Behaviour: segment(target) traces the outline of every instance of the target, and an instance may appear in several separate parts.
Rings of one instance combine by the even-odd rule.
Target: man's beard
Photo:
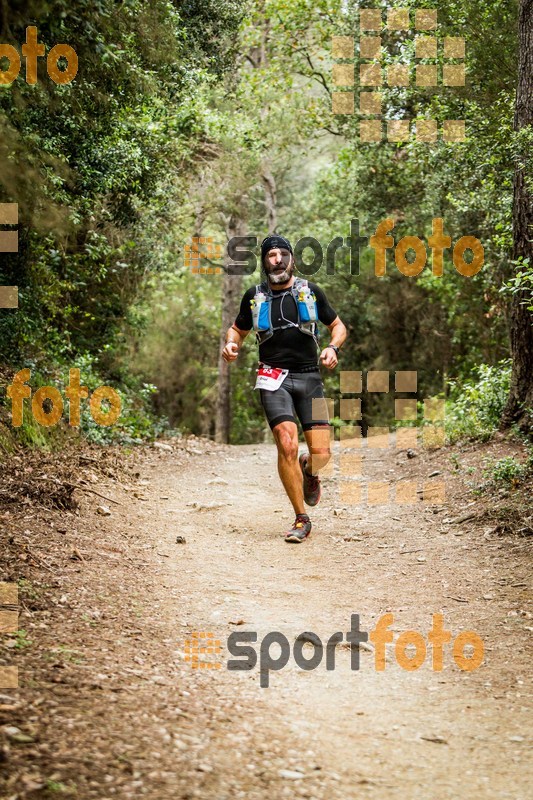
[[[294,263],[290,263],[284,268],[283,272],[275,272],[273,271],[279,269],[280,265],[276,267],[269,266],[265,268],[266,273],[270,283],[274,285],[279,284],[283,284],[288,282],[292,276],[294,271]]]

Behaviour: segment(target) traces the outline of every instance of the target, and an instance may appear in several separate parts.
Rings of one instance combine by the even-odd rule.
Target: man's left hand
[[[334,369],[338,363],[337,355],[334,349],[330,347],[325,347],[320,355],[320,360],[326,368],[330,369]]]

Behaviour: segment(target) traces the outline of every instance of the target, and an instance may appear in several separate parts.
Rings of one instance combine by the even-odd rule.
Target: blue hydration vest
[[[272,336],[275,330],[297,327],[303,333],[313,336],[318,345],[318,332],[317,328],[318,314],[315,296],[310,289],[307,280],[296,277],[294,283],[287,292],[292,294],[297,307],[298,317],[298,323],[288,321],[284,324],[273,327],[271,317],[271,304],[274,294],[267,282],[257,285],[254,297],[250,301],[252,313],[253,326],[259,345]]]

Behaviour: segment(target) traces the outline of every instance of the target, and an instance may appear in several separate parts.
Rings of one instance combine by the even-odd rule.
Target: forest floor
[[[443,800],[450,798],[527,800],[533,780],[528,738],[532,726],[529,691],[531,623],[531,519],[511,527],[513,491],[472,495],[487,459],[520,453],[520,446],[501,441],[422,453],[410,460],[403,451],[363,449],[364,474],[372,481],[443,479],[447,498],[437,506],[420,499],[413,505],[347,505],[339,500],[338,450],[334,450],[335,473],[323,479],[323,500],[312,512],[313,534],[301,545],[286,545],[282,536],[294,520],[276,472],[274,445],[224,446],[190,438],[138,449],[126,456],[115,449],[65,450],[61,461],[18,455],[14,471],[4,473],[5,502],[0,508],[3,547],[1,580],[19,582],[19,631],[1,636],[0,663],[19,666],[19,688],[0,690],[0,796],[8,798],[123,798],[233,800],[295,797],[337,800],[354,798]],[[442,613],[454,640],[461,631],[475,631],[484,643],[484,662],[473,672],[457,668],[450,643],[444,646],[443,671],[433,671],[429,643],[425,663],[411,672],[397,664],[394,645],[386,645],[386,669],[377,672],[372,646],[361,646],[359,670],[351,670],[349,645],[337,646],[335,670],[326,671],[325,660],[310,672],[297,666],[292,650],[297,635],[312,631],[325,643],[333,633],[349,631],[351,614],[358,614],[364,631],[390,611],[395,640],[402,631],[419,631],[426,641],[434,613]],[[286,667],[269,674],[269,687],[261,687],[259,669],[228,671],[228,636],[233,632],[256,631],[255,652],[268,632],[283,632],[292,647]],[[221,666],[194,668],[185,653],[193,633],[212,633],[222,646],[220,655],[200,654],[200,660]],[[302,651],[310,659],[315,650],[308,642]],[[56,486],[56,507],[47,507]]]

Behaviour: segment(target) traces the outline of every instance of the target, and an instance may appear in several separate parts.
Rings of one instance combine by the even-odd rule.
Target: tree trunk
[[[235,320],[242,292],[242,275],[230,275],[227,271],[227,265],[232,261],[226,250],[225,263],[226,270],[223,278],[222,297],[222,316],[219,346],[219,362],[217,390],[217,401],[215,435],[216,442],[223,443],[229,443],[231,426],[231,387],[230,372],[231,366],[222,358],[221,353],[224,346],[226,333]],[[228,241],[235,236],[245,236],[245,223],[243,219],[233,212],[226,227]]]
[[[267,224],[269,236],[275,232],[277,225],[277,211],[276,188],[276,184],[275,179],[267,165],[264,163],[262,170],[262,182],[265,194],[265,198],[267,215]]]
[[[513,363],[510,393],[502,418],[501,429],[508,428],[515,422],[524,433],[531,433],[533,420],[533,320],[528,309],[526,292],[517,292],[512,297],[509,314],[510,345]],[[533,0],[521,0],[519,20],[519,67],[514,126],[516,131],[533,126]],[[513,260],[529,258],[530,268],[533,264],[533,199],[526,183],[525,166],[527,160],[525,152],[523,158],[519,155],[515,169],[513,213]]]
[[[219,362],[215,440],[220,443],[229,443],[231,426],[231,396],[230,365],[219,355]],[[222,317],[219,353],[223,350],[227,330],[234,321],[242,294],[242,275],[229,275],[226,270],[223,282]],[[269,167],[268,158],[261,165],[261,181],[264,189],[268,230],[269,234],[274,232],[277,224],[276,183]],[[267,46],[270,30],[269,20],[265,19],[263,25],[260,45],[251,49],[249,59],[255,69],[264,68],[268,65]],[[245,224],[242,213],[233,212],[226,226],[227,241],[234,237],[245,235]],[[260,114],[261,121],[265,119],[268,108],[262,107]],[[232,262],[230,257],[226,254],[225,266]]]

